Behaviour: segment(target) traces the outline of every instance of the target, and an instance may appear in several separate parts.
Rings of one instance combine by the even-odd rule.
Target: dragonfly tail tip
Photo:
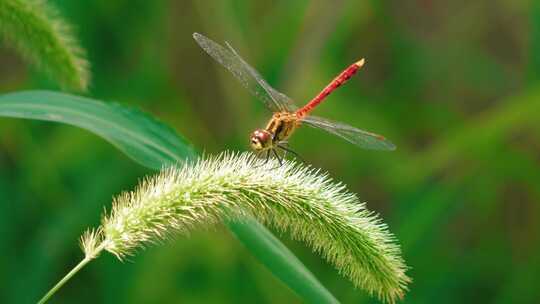
[[[361,59],[355,63],[356,66],[360,68],[361,67],[365,64],[365,59],[363,58]]]

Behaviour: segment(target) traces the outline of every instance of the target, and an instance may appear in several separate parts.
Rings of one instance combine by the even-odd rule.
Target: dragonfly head
[[[256,129],[252,134],[250,138],[250,142],[251,148],[255,151],[262,151],[267,149],[271,147],[272,145],[272,134],[268,131],[264,129]]]

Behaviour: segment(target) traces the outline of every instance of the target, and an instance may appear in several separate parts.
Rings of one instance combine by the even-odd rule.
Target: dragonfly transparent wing
[[[208,38],[198,33],[194,33],[193,37],[196,41],[208,54],[231,72],[241,83],[245,87],[255,96],[265,103],[266,106],[273,111],[286,111],[291,112],[297,110],[290,98],[271,87],[260,75],[257,71],[244,61],[230,45],[226,43],[228,49],[222,46]]]
[[[338,136],[362,148],[376,150],[387,150],[391,151],[396,149],[395,145],[393,144],[383,136],[356,128],[342,123],[332,121],[316,116],[308,116],[302,119],[302,123],[318,129],[322,129],[330,133]]]

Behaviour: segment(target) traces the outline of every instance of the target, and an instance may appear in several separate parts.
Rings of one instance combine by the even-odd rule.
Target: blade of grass
[[[244,223],[227,221],[226,225],[234,234],[250,251],[260,261],[269,268],[276,268],[282,270],[273,274],[277,277],[305,300],[310,303],[339,303],[335,297],[317,280],[311,272],[307,270],[294,254],[287,249],[277,238],[262,225],[254,219],[247,219]]]
[[[144,166],[158,170],[164,166],[171,165],[194,155],[194,149],[187,141],[175,133],[172,129],[140,111],[115,104],[105,103],[92,99],[68,94],[45,91],[25,91],[0,96],[0,116],[61,122],[79,127],[92,132],[108,141],[131,158]]]

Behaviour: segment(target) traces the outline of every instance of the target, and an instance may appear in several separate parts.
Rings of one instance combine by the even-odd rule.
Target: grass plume
[[[77,91],[86,91],[89,83],[89,65],[82,50],[75,39],[69,26],[49,4],[42,0],[0,0],[0,36],[25,59],[38,67],[59,83],[62,88]]]
[[[185,164],[182,168],[170,168],[153,177],[146,178],[134,191],[123,193],[114,199],[112,210],[103,217],[101,226],[96,230],[91,230],[83,235],[81,242],[87,260],[97,257],[103,249],[121,258],[134,254],[136,249],[148,243],[156,242],[178,233],[187,233],[194,229],[207,227],[221,221],[225,218],[239,220],[246,216],[253,216],[264,223],[284,232],[289,232],[293,238],[307,243],[333,265],[356,286],[376,295],[382,300],[391,303],[402,297],[410,279],[405,275],[406,266],[400,255],[400,250],[387,228],[376,215],[367,210],[354,194],[346,190],[343,184],[335,182],[320,171],[288,161],[278,169],[275,160],[265,163],[249,153],[231,153],[227,152],[213,157],[202,158],[194,162]]]

